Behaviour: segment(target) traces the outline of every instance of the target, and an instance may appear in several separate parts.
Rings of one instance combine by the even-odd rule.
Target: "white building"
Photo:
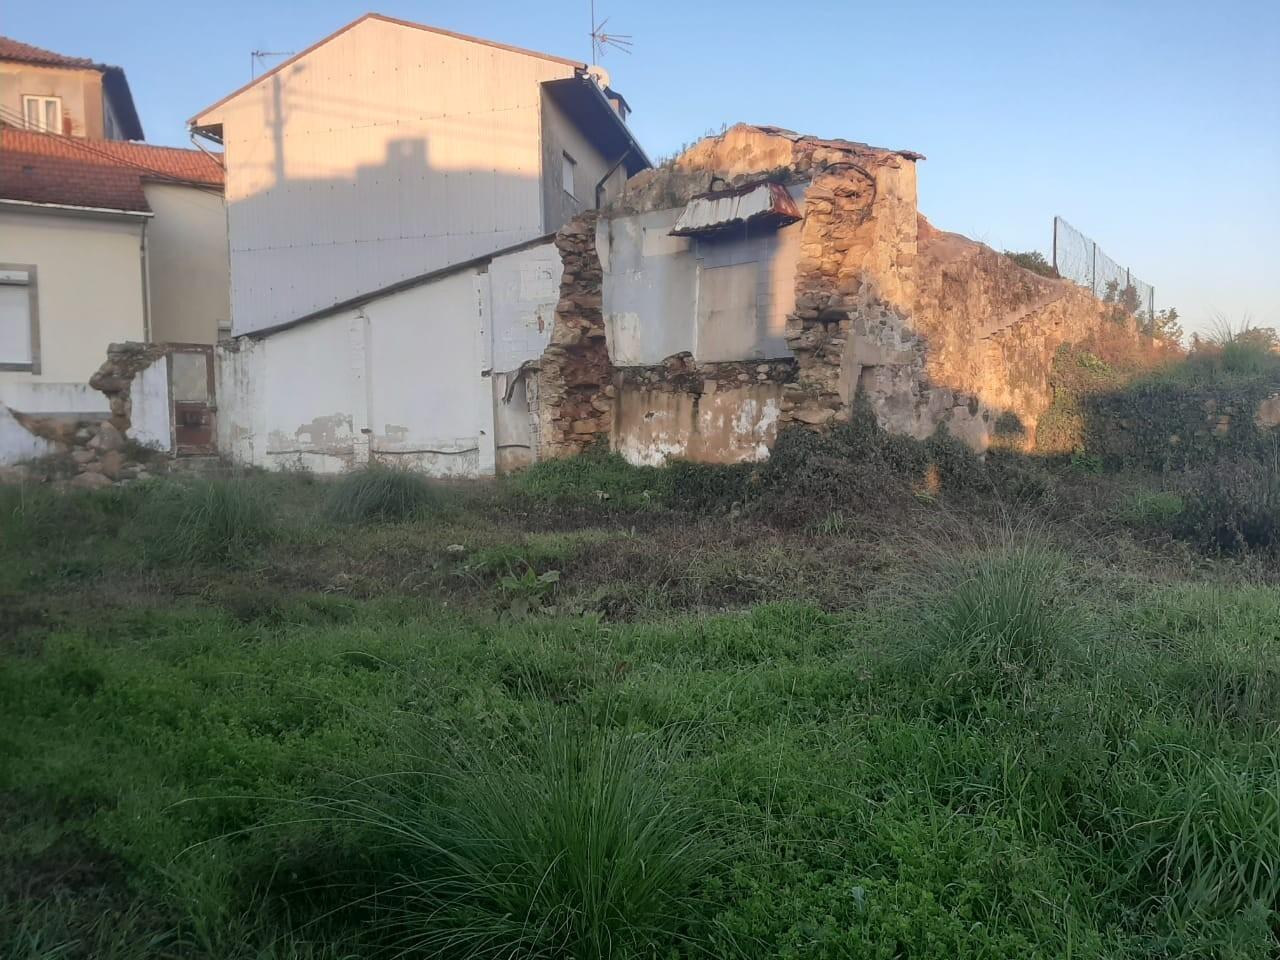
[[[378,288],[546,235],[649,163],[625,126],[626,102],[590,78],[586,64],[369,13],[192,117],[192,130],[225,148],[234,334],[266,331]]]
[[[234,341],[219,349],[218,449],[238,461],[275,469],[297,466],[332,472],[375,459],[408,464],[438,475],[477,476],[528,462],[531,438],[520,367],[545,349],[559,293],[561,262],[549,236],[574,215],[602,204],[649,161],[624,124],[628,107],[596,67],[370,13],[196,115],[191,128],[225,148]]]
[[[89,386],[89,379],[107,358],[108,344],[126,341],[202,345],[193,363],[205,363],[222,327],[229,325],[228,275],[222,168],[217,158],[205,151],[152,146],[118,138],[142,135],[122,71],[0,38],[0,464],[50,453],[57,446],[28,428],[33,420],[94,423],[112,416],[106,397]],[[162,394],[156,416],[158,434],[145,437],[148,442],[170,450],[180,440],[172,432],[179,422]],[[212,423],[200,423],[196,431],[211,432]]]

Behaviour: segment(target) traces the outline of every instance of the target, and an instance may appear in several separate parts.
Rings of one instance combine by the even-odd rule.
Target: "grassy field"
[[[0,488],[0,955],[6,958],[673,957],[1024,958],[1275,957],[1280,919],[1280,594],[1273,544],[1219,543],[1189,522],[1188,493],[1166,479],[1049,469],[1012,458],[977,466],[944,441],[916,446],[850,433],[837,441],[788,440],[764,470],[633,469],[608,456],[544,465],[507,483],[445,489],[376,469],[335,483],[295,474],[139,485],[77,496],[37,487]]]

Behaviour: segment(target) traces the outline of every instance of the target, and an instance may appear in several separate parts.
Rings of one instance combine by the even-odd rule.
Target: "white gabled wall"
[[[554,244],[548,243],[492,259],[487,265],[464,268],[406,290],[377,298],[358,307],[258,338],[242,337],[218,347],[218,449],[235,461],[272,469],[305,468],[327,473],[339,472],[372,460],[411,467],[437,477],[472,477],[494,474],[499,447],[531,444],[528,417],[510,407],[523,402],[523,390],[507,398],[508,374],[541,354],[549,338],[562,269]]]
[[[573,65],[377,19],[365,19],[199,118],[201,123],[222,123],[226,157],[234,333],[241,334],[286,322],[403,279],[474,258],[543,235],[541,82],[574,76]]]

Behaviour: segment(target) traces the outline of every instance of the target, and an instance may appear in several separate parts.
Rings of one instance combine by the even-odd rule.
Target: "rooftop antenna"
[[[624,53],[630,54],[632,45],[632,35],[628,34],[608,33],[605,30],[609,17],[597,22],[595,11],[595,0],[591,0],[591,30],[590,34],[592,45],[591,64],[596,65],[599,59],[603,58],[608,48],[616,49]]]
[[[256,79],[258,69],[265,67],[265,59],[271,57],[286,57],[294,55],[294,51],[281,51],[253,50],[251,53],[251,80]]]

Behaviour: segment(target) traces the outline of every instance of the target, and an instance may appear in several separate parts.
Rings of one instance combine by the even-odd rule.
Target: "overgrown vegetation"
[[[1053,265],[1048,261],[1040,251],[1031,251],[1019,252],[1004,250],[1004,255],[1025,269],[1042,276],[1054,279],[1059,279],[1060,275]]]
[[[826,435],[787,431],[765,465],[636,468],[607,453],[542,464],[504,483],[444,492],[411,476],[373,469],[337,479],[253,474],[210,481],[155,480],[98,493],[64,493],[45,486],[0,489],[0,956],[22,960],[413,957],[1128,958],[1274,957],[1280,924],[1280,569],[1275,562],[1280,463],[1252,452],[1203,467],[1117,473],[1086,445],[1058,461],[1019,454],[1020,424],[1000,424],[1004,445],[981,460],[944,431],[924,442],[888,435],[864,411]],[[1080,379],[1125,386],[1104,363],[1071,355]]]
[[[327,506],[329,515],[338,522],[401,521],[419,518],[440,505],[441,496],[421,474],[407,470],[375,464],[343,475],[330,492]]]

